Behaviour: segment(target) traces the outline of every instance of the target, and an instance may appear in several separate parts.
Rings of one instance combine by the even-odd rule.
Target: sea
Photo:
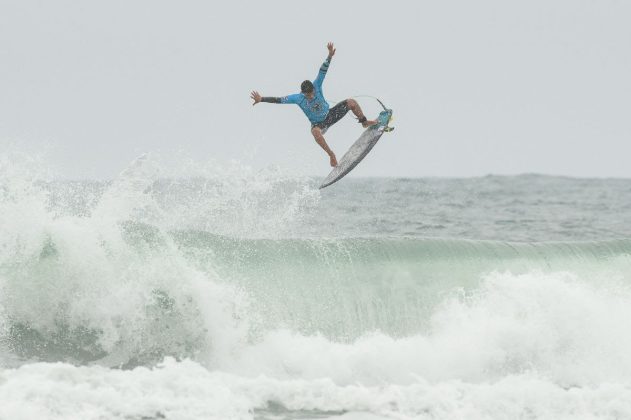
[[[171,166],[144,154],[108,180],[63,179],[34,156],[0,155],[0,420],[78,419],[83,420],[288,419],[440,419],[495,420],[631,419],[631,179],[577,178],[532,174],[462,178],[364,178],[350,176],[325,189],[318,190],[320,179],[276,166],[258,169],[236,162],[184,162]]]

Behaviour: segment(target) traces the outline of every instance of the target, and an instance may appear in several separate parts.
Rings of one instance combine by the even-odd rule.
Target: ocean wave
[[[48,226],[39,246],[13,260],[4,260],[0,268],[0,318],[2,346],[21,360],[65,361],[130,367],[155,363],[165,357],[190,358],[209,364],[230,363],[236,353],[272,342],[284,330],[297,337],[288,348],[294,349],[303,336],[314,347],[319,336],[328,343],[358,346],[364,338],[378,332],[391,341],[416,337],[421,344],[432,331],[448,331],[449,324],[437,329],[436,320],[444,317],[445,305],[465,305],[493,298],[479,324],[487,325],[502,314],[494,313],[503,306],[536,318],[538,310],[550,310],[577,290],[594,300],[586,303],[612,308],[600,301],[613,289],[625,303],[631,278],[630,241],[523,244],[483,241],[430,239],[266,239],[254,240],[221,236],[198,231],[161,232],[156,226],[131,222],[121,223],[104,235],[92,225],[56,220]],[[454,334],[466,341],[469,331],[480,328],[470,325]],[[280,346],[263,351],[292,359]],[[586,321],[568,320],[569,328],[575,328]],[[521,293],[533,293],[524,302],[517,300]],[[585,301],[567,303],[568,312]],[[533,358],[529,356],[516,364],[523,367]],[[476,310],[471,309],[465,318],[471,319]],[[434,354],[445,354],[445,350],[433,349]],[[538,308],[543,300],[551,307]],[[409,369],[412,359],[403,364]],[[521,327],[514,321],[515,332]]]
[[[194,179],[160,178],[161,168],[141,157],[111,183],[43,182],[29,160],[21,162],[0,158],[0,417],[15,418],[244,418],[363,418],[367,415],[390,418],[626,418],[630,413],[628,389],[631,384],[631,341],[628,336],[631,302],[631,240],[522,242],[387,235],[381,229],[379,235],[304,235],[295,229],[319,197],[306,181],[276,173],[242,175],[237,171]],[[507,188],[506,181],[490,178],[495,187]],[[508,233],[524,228],[514,219]]]

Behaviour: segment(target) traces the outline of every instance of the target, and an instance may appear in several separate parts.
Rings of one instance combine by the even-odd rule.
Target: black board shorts
[[[327,115],[324,120],[318,123],[312,124],[312,128],[317,127],[321,129],[323,133],[329,128],[340,120],[348,113],[349,109],[348,105],[347,100],[343,100],[345,101],[340,102],[330,109]]]

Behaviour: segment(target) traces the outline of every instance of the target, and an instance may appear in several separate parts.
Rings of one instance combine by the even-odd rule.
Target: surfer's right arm
[[[260,102],[274,103],[279,104],[298,104],[301,99],[301,94],[296,94],[290,95],[283,97],[262,97],[257,91],[251,92],[251,98],[254,101],[253,106]]]

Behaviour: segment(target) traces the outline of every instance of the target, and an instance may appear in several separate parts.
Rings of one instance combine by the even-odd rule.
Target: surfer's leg
[[[329,155],[330,159],[330,165],[333,167],[337,166],[337,162],[336,157],[332,150],[330,149],[325,140],[321,130],[319,126],[312,126],[311,132],[319,146]]]
[[[365,128],[369,127],[378,123],[376,120],[367,120],[361,108],[357,102],[353,99],[347,99],[346,102],[348,107],[353,113],[358,120],[362,125]]]
[[[321,128],[323,134],[333,125],[339,121],[348,113],[349,109],[348,105],[346,100],[338,103],[330,109],[325,119],[321,122],[316,125]]]

